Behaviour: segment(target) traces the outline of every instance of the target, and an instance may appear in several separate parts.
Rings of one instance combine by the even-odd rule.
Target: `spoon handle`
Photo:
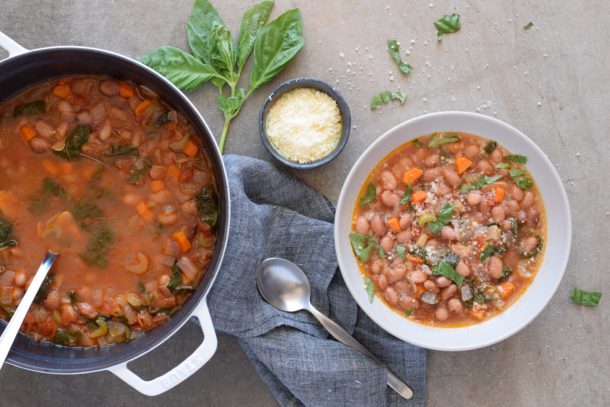
[[[350,347],[371,358],[381,365],[383,365],[376,357],[339,325],[316,309],[312,304],[307,309],[322,325],[336,340]],[[388,369],[388,378],[387,382],[389,386],[405,399],[411,399],[413,395],[412,390],[398,377]]]
[[[31,282],[27,290],[15,312],[0,337],[0,368],[2,367],[22,324],[33,301],[45,277],[55,261],[58,255],[49,251],[43,261]]]

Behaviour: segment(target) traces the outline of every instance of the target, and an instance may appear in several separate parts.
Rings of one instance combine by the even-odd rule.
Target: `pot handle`
[[[0,47],[4,48],[8,52],[10,57],[15,56],[27,52],[28,50],[20,45],[12,39],[2,32],[0,30]]]
[[[127,362],[118,365],[108,369],[112,373],[121,379],[126,383],[141,393],[148,396],[156,396],[170,390],[191,376],[206,364],[214,354],[217,348],[217,339],[205,297],[195,310],[193,316],[197,317],[204,335],[203,342],[193,353],[177,366],[163,375],[152,380],[147,381],[142,379],[127,367]]]

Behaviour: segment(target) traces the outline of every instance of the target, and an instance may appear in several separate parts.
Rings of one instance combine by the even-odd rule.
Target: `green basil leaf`
[[[482,252],[480,258],[481,260],[485,260],[490,257],[494,254],[501,254],[505,252],[506,251],[506,247],[502,245],[503,246],[495,247],[497,246],[488,245]]]
[[[522,155],[516,154],[512,155],[508,155],[504,158],[506,162],[513,162],[522,164],[526,164],[527,162],[527,157]]]
[[[531,29],[534,25],[535,24],[531,21],[527,23],[523,28],[524,30],[528,30]]]
[[[490,141],[485,145],[484,150],[486,154],[491,154],[497,147],[497,142],[495,141]]]
[[[364,264],[368,261],[371,248],[370,242],[368,237],[363,235],[356,232],[351,232],[349,238],[355,253],[360,259]]]
[[[442,34],[455,33],[461,29],[460,14],[454,13],[450,15],[445,15],[434,23],[437,30],[437,37],[438,41],[442,40]]]
[[[406,249],[405,246],[401,245],[396,245],[395,248],[396,254],[405,261],[406,257],[405,253]]]
[[[46,113],[46,108],[44,100],[38,100],[18,105],[14,108],[13,113],[13,117],[28,116]]]
[[[453,143],[459,141],[459,137],[455,135],[448,135],[450,136],[435,137],[428,143],[428,147],[431,148],[438,147],[447,144]]]
[[[253,68],[250,78],[250,90],[256,89],[272,80],[278,74],[279,74],[300,50],[304,45],[304,39],[302,35],[302,24],[300,11],[297,9],[291,9],[280,16],[265,26],[259,31],[254,44]]]
[[[110,157],[121,156],[139,156],[139,149],[132,145],[128,145],[110,144],[110,148],[106,151],[105,155]]]
[[[571,294],[571,298],[574,303],[585,306],[591,307],[595,307],[599,304],[602,294],[601,292],[590,292],[578,289],[579,288],[574,287]]]
[[[265,24],[270,14],[275,2],[266,0],[254,5],[245,12],[242,19],[239,35],[237,50],[237,65],[239,70],[242,69],[253,49],[257,34]]]
[[[364,280],[365,285],[368,296],[369,302],[372,303],[375,297],[375,287],[372,281],[369,277],[365,277]]]
[[[415,310],[411,308],[408,309],[406,309],[403,313],[403,315],[406,317],[411,317]]]
[[[224,26],[222,19],[212,5],[206,0],[196,0],[192,8],[187,24],[187,33],[188,43],[192,53],[196,57],[205,64],[214,67],[212,54],[213,56],[215,41],[215,31],[217,26]]]
[[[89,136],[93,129],[88,125],[77,125],[67,134],[65,145],[63,149],[59,151],[55,151],[56,154],[68,160],[77,159],[81,158],[82,151],[82,147],[88,142]]]
[[[510,165],[509,164],[504,162],[505,163],[500,163],[495,166],[496,169],[505,169],[509,168]]]
[[[511,276],[513,272],[512,268],[505,266],[502,271],[500,278],[497,281],[500,283],[505,281]]]
[[[376,188],[374,184],[373,183],[369,183],[367,187],[366,193],[361,197],[360,202],[360,206],[363,206],[375,200],[376,196]]]
[[[155,70],[163,75],[175,85],[182,90],[189,91],[196,89],[203,83],[220,76],[216,70],[189,54],[177,48],[166,46],[157,49],[141,57],[140,62]]]
[[[387,42],[389,53],[396,63],[400,70],[402,72],[407,75],[413,70],[413,67],[409,64],[403,62],[400,55],[399,46],[397,40],[388,40]]]
[[[371,101],[370,108],[371,110],[375,110],[383,104],[387,104],[391,101],[399,101],[401,105],[405,103],[407,95],[404,92],[400,91],[393,92],[389,91],[383,91],[373,97]]]
[[[218,198],[213,188],[209,187],[204,187],[196,196],[196,205],[199,215],[200,221],[206,223],[212,228],[216,226],[218,219],[219,214],[218,203]]]
[[[463,276],[456,272],[454,268],[445,261],[441,261],[431,269],[433,275],[442,275],[446,277],[457,284],[458,287],[461,287],[463,280]]]
[[[524,169],[518,168],[514,168],[509,170],[509,174],[517,186],[522,189],[527,189],[531,188],[534,184],[532,179],[528,175]]]
[[[219,24],[214,24],[214,40],[211,58],[211,65],[226,78],[230,83],[235,82],[237,73],[234,72],[236,54],[235,53],[231,32],[223,25]]]
[[[412,189],[411,185],[407,185],[407,187],[400,202],[402,205],[406,205],[410,200],[412,195]]]
[[[235,96],[226,96],[220,93],[217,99],[217,104],[221,111],[228,117],[234,117],[239,111],[246,97],[245,92],[241,87],[237,92]]]

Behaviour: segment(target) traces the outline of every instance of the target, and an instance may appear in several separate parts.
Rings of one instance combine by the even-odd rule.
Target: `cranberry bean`
[[[456,154],[463,150],[464,148],[464,144],[461,140],[457,142],[451,143],[446,145],[445,148],[446,151],[452,154]]]
[[[385,276],[390,284],[394,284],[403,278],[407,274],[407,269],[404,263],[398,262],[395,261],[385,272]]]
[[[519,223],[525,223],[527,220],[527,216],[525,211],[523,210],[519,210],[517,213],[517,219]]]
[[[107,96],[114,96],[118,94],[119,92],[119,86],[115,81],[109,80],[105,80],[100,82],[100,92]]]
[[[390,191],[386,190],[382,192],[381,197],[381,201],[385,206],[392,207],[396,206],[399,202],[401,198],[400,196]]]
[[[17,271],[15,274],[14,278],[14,282],[16,286],[20,287],[24,287],[26,283],[27,279],[27,278],[24,272],[22,271]]]
[[[93,120],[89,112],[84,111],[79,113],[78,112],[77,119],[80,124],[92,124],[93,122]]]
[[[449,314],[445,306],[441,305],[437,307],[437,308],[435,311],[435,315],[436,319],[440,321],[444,321],[448,318]]]
[[[370,266],[370,271],[374,274],[378,274],[382,272],[385,268],[386,263],[384,260],[380,259],[375,259]]]
[[[404,295],[408,295],[408,294],[416,292],[416,288],[412,288],[413,284],[403,279],[393,284],[393,287],[399,296]]]
[[[534,208],[530,208],[527,214],[527,222],[530,227],[536,227],[539,221],[539,214],[538,210]]]
[[[409,242],[411,240],[412,234],[410,230],[404,230],[402,231],[396,235],[396,239],[398,243],[404,244]]]
[[[391,305],[396,306],[398,302],[398,296],[395,290],[391,287],[387,287],[384,291],[384,296],[387,302]]]
[[[456,266],[456,272],[461,275],[465,277],[468,277],[470,274],[470,269],[461,259]]]
[[[158,165],[153,165],[149,173],[149,177],[153,180],[161,180],[165,178],[167,173],[167,171],[166,167]]]
[[[448,184],[454,188],[458,187],[459,186],[461,182],[461,178],[460,177],[454,169],[450,167],[445,167],[442,172],[445,179]]]
[[[463,309],[463,305],[461,301],[457,298],[453,298],[448,301],[448,307],[450,311],[456,313],[460,313]]]
[[[500,257],[496,256],[492,256],[489,260],[488,265],[488,272],[491,277],[495,279],[496,279],[500,278],[502,274],[503,264],[502,260]]]
[[[412,219],[412,217],[410,214],[406,213],[402,215],[401,215],[399,223],[399,225],[401,229],[405,229],[409,227],[411,223]]]
[[[386,251],[386,253],[391,251],[393,249],[394,245],[394,238],[393,238],[389,236],[385,236],[381,239],[380,243],[381,247]]]
[[[510,231],[512,227],[512,225],[511,221],[507,220],[504,220],[502,224],[502,227],[504,231]]]
[[[534,201],[534,194],[530,191],[526,191],[523,199],[521,202],[521,207],[524,208],[528,208],[533,205]]]
[[[525,253],[529,253],[533,251],[536,247],[538,244],[538,238],[534,236],[529,236],[529,237],[522,239],[520,244],[522,248]]]
[[[491,154],[490,157],[492,161],[496,163],[500,163],[501,162],[503,158],[502,153],[500,149],[496,148]]]
[[[481,201],[479,205],[479,210],[483,216],[484,215],[486,217],[490,215],[490,205],[488,201],[488,200],[485,199]]]
[[[422,179],[422,180],[426,182],[430,182],[434,180],[440,176],[441,174],[441,169],[439,168],[429,168],[431,169],[427,169],[423,172]]]
[[[447,287],[451,284],[451,280],[443,276],[439,276],[436,280],[435,283],[438,287],[443,288]]]
[[[440,196],[444,196],[450,194],[452,190],[451,189],[451,188],[444,183],[443,182],[439,182],[437,186],[437,195]]]
[[[468,192],[466,199],[467,203],[471,206],[475,206],[479,204],[480,203],[482,199],[482,195],[481,191],[475,190]]]
[[[380,290],[385,290],[388,286],[388,281],[387,277],[383,274],[379,274],[379,275],[373,277],[377,279],[377,281],[376,282]]]
[[[426,290],[435,293],[439,293],[440,291],[439,287],[436,285],[434,281],[430,280],[426,280],[423,284],[424,288],[426,288]]]
[[[505,206],[505,212],[507,215],[511,215],[519,211],[520,207],[519,203],[515,200],[510,200],[506,201]]]
[[[521,201],[523,199],[524,195],[523,191],[515,184],[513,184],[510,191],[511,197],[517,201]]]
[[[437,248],[439,244],[437,240],[434,239],[428,240],[424,247],[431,248]]]
[[[505,217],[505,213],[504,209],[500,206],[496,206],[491,209],[491,215],[495,223],[501,224],[504,221]]]
[[[479,154],[480,149],[478,145],[474,144],[473,145],[469,145],[464,149],[464,153],[466,157],[472,160],[472,159],[476,158]]]
[[[481,160],[477,165],[477,169],[483,173],[483,174],[488,176],[492,175],[494,171],[494,166],[493,168],[492,164],[485,160]]]
[[[427,167],[431,168],[436,166],[438,165],[440,161],[440,157],[439,154],[430,154],[425,158],[424,163]]]
[[[50,310],[56,310],[59,308],[60,304],[60,298],[59,291],[56,289],[50,289],[43,303],[46,308]]]
[[[355,225],[356,231],[361,234],[366,235],[369,233],[370,229],[370,225],[367,219],[363,216],[359,216],[356,220]]]
[[[29,144],[32,151],[36,153],[45,153],[50,147],[49,143],[45,140],[39,137],[35,137],[30,140]]]
[[[458,290],[458,289],[457,285],[453,284],[452,284],[442,290],[441,294],[441,298],[446,301],[447,300],[453,296]]]
[[[106,118],[106,110],[103,102],[98,102],[96,105],[91,108],[90,114],[93,121],[96,124],[102,121]]]
[[[412,282],[418,284],[425,282],[428,278],[427,274],[420,270],[414,270],[416,271],[412,271],[407,274],[407,279]]]
[[[517,251],[513,249],[509,249],[503,256],[503,261],[506,266],[513,268],[518,266],[520,261],[520,256]]]
[[[52,125],[51,125],[45,121],[41,120],[38,120],[35,124],[35,129],[38,134],[39,135],[44,138],[48,140],[52,139],[56,132]]]
[[[453,228],[449,226],[444,226],[441,231],[441,237],[446,240],[452,241],[456,239],[456,234]]]
[[[380,174],[381,185],[383,189],[388,190],[395,190],[398,186],[398,182],[395,176],[390,171],[386,170]]]
[[[399,302],[400,306],[404,309],[417,309],[419,306],[419,301],[415,298],[409,295],[401,295],[399,298]]]
[[[375,214],[371,220],[371,227],[374,234],[380,237],[386,234],[386,227],[381,214]]]

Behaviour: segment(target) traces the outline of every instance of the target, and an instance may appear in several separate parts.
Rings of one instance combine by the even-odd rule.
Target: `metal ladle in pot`
[[[335,339],[369,357],[381,365],[380,361],[361,344],[340,326],[320,312],[310,302],[310,285],[306,275],[298,266],[287,260],[279,258],[268,258],[262,262],[257,273],[256,280],[258,289],[265,300],[275,307],[283,311],[292,312],[303,310],[310,312]],[[388,370],[388,385],[405,399],[412,399],[413,391],[397,376]]]

